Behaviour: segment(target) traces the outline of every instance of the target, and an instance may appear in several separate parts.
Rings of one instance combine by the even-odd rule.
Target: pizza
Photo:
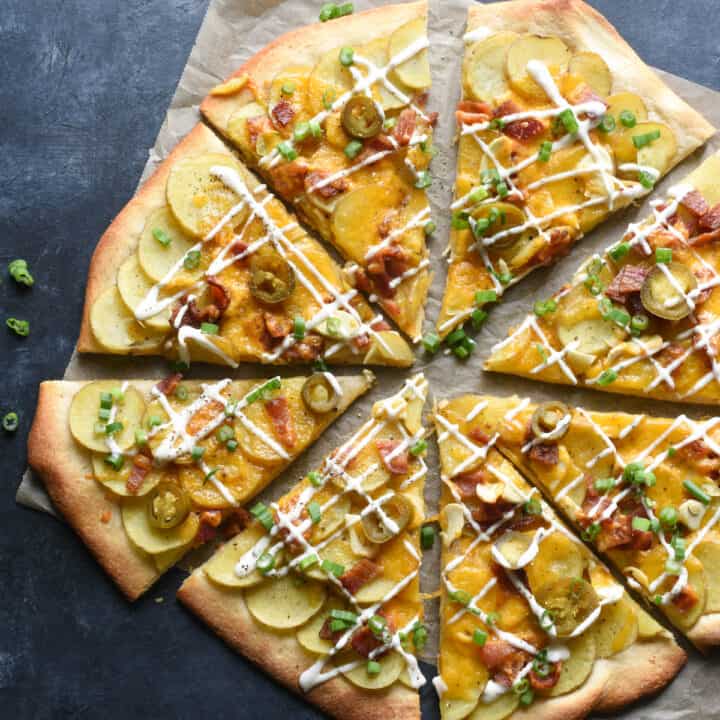
[[[586,259],[569,283],[548,299],[535,301],[532,313],[503,341],[495,345],[485,366],[489,370],[511,373],[552,382],[579,385],[605,391],[697,403],[720,403],[720,364],[719,360],[720,296],[716,288],[720,283],[720,153],[713,154],[681,182],[651,202],[651,215],[642,221],[630,224],[623,236],[603,253]]]
[[[464,396],[440,402],[435,415],[443,483],[441,499],[442,579],[439,673],[435,680],[443,720],[498,720],[517,716],[567,720],[598,712],[613,712],[668,685],[682,667],[687,657],[671,635],[631,598],[623,586],[563,522],[503,454],[503,440],[515,423],[525,431],[528,412],[514,400]]]
[[[325,249],[309,235],[210,129],[200,123],[184,138],[116,218],[99,242],[91,263],[78,351],[82,352],[163,355],[187,365],[194,359],[236,368],[239,363],[253,361],[271,364],[322,362],[409,366],[414,357],[406,341],[369,305]]]
[[[228,80],[213,90],[199,108],[208,122],[238,149],[246,163],[260,173],[280,196],[294,206],[303,220],[334,246],[346,260],[347,275],[353,286],[371,294],[404,333],[419,340],[424,316],[424,306],[431,278],[425,238],[434,228],[425,191],[432,181],[428,167],[433,155],[432,134],[437,115],[425,109],[430,80],[426,32],[426,2],[387,6],[303,28],[281,36],[247,61]]]
[[[473,428],[476,437],[487,438],[514,466],[560,508],[581,532],[584,539],[598,549],[626,578],[626,582],[701,649],[720,643],[720,590],[718,570],[720,559],[720,491],[717,478],[720,467],[720,419],[693,420],[682,414],[672,419],[623,413],[598,413],[552,401],[537,405],[517,397],[503,398],[475,398]]]
[[[420,537],[423,520],[426,439],[421,417],[427,393],[427,380],[420,374],[406,380],[399,392],[374,404],[369,418],[315,470],[277,501],[250,507],[252,522],[191,575],[180,589],[177,597],[229,644],[282,683],[330,715],[345,720],[365,718],[420,719],[418,689],[425,681],[415,656],[427,640],[419,582],[421,555]]]
[[[363,375],[338,377],[326,372],[300,377],[246,380],[186,381],[177,373],[157,383],[149,380],[74,382],[42,382],[38,407],[28,443],[29,464],[40,476],[55,505],[128,599],[136,599],[189,550],[235,529],[248,518],[241,505],[256,495],[322,434],[323,430],[373,385],[374,378],[368,370]]]
[[[684,103],[647,67],[607,21],[582,1],[552,2],[545,0],[516,0],[485,5],[475,3],[469,10],[463,71],[463,94],[456,113],[458,128],[458,156],[447,284],[436,331],[463,358],[474,348],[461,327],[469,319],[476,328],[485,320],[488,306],[533,269],[551,264],[567,253],[580,238],[609,215],[651,191],[656,181],[711,136],[715,130],[697,113]]]

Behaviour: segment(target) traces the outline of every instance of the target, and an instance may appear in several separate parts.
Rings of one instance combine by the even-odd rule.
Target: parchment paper
[[[547,297],[572,275],[579,262],[592,251],[602,249],[620,236],[628,222],[641,218],[649,211],[647,202],[623,211],[591,233],[568,256],[551,268],[543,268],[509,290],[477,336],[477,352],[464,364],[445,354],[429,359],[420,350],[414,371],[424,370],[430,381],[431,400],[469,392],[527,395],[538,401],[555,398],[596,410],[643,412],[674,416],[678,411],[678,405],[551,385],[483,372],[480,367],[492,344],[506,336],[508,328],[522,318],[535,299]],[[317,20],[319,4],[316,0],[212,0],[141,179],[144,179],[199,119],[197,107],[208,91],[257,51],[284,32]],[[441,256],[448,236],[451,196],[455,162],[453,109],[458,99],[462,43],[467,3],[463,0],[431,0],[429,27],[433,88],[429,107],[442,113],[434,138],[439,152],[432,165],[433,183],[429,191],[437,230],[430,242],[435,275],[427,306],[428,329],[438,314],[445,281],[446,265]],[[689,647],[690,662],[670,688],[656,698],[624,713],[623,718],[669,720],[700,717],[720,719],[720,708],[716,708],[714,675],[720,668],[720,657],[704,658]],[[377,386],[319,439],[317,443],[267,490],[265,496],[276,498],[321,461],[322,457],[349,435],[367,413],[372,402],[397,390],[407,372],[379,368]],[[74,352],[64,375],[65,379],[163,377],[167,372],[167,364],[159,359],[79,356]],[[720,93],[661,71],[669,86],[720,128]],[[55,510],[37,478],[27,470],[15,498],[20,503],[55,515]],[[680,179],[720,145],[717,137],[677,168],[659,184],[656,195]],[[439,484],[436,447],[431,441],[426,495],[429,515],[436,513]],[[305,370],[246,365],[232,373],[236,378],[300,374]],[[437,542],[434,552],[426,553],[423,564],[423,591],[430,592],[437,587],[439,546]],[[424,658],[433,662],[437,646],[437,602],[431,600],[425,608],[431,637]],[[191,369],[190,378],[209,378],[227,376],[228,369],[197,364]],[[384,4],[378,0],[355,0],[356,11]],[[692,416],[707,414],[707,409],[683,405],[683,411]],[[352,374],[353,368],[343,368],[339,374]]]

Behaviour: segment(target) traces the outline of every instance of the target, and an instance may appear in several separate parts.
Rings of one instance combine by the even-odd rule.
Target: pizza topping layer
[[[256,521],[223,548],[203,568],[213,582],[225,588],[242,588],[251,615],[265,627],[294,629],[299,643],[319,658],[302,672],[298,683],[305,692],[339,675],[368,690],[386,688],[398,680],[415,688],[425,683],[412,650],[420,649],[426,640],[419,589],[419,529],[423,520],[423,482],[427,469],[421,451],[410,452],[425,435],[420,420],[428,385],[422,374],[407,381],[399,393],[374,405],[372,418],[327,458],[320,472],[311,472],[304,481],[277,502],[257,504],[250,510]]]

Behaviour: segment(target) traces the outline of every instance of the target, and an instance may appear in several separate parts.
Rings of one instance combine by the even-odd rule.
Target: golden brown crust
[[[706,120],[673,92],[641,59],[607,19],[581,0],[512,0],[508,2],[485,4],[474,4],[468,11],[468,31],[483,27],[488,36],[497,30],[512,30],[562,38],[572,49],[583,49],[600,54],[608,65],[613,75],[613,93],[626,91],[642,96],[647,106],[650,118],[665,122],[674,132],[679,146],[670,167],[680,162],[713,135],[715,130]]]
[[[697,622],[692,628],[685,632],[686,635],[700,651],[706,652],[712,648],[720,645],[720,613],[711,613],[706,615],[701,616]]]
[[[100,484],[94,480],[89,453],[82,451],[71,436],[68,419],[69,406],[75,393],[84,383],[78,382],[57,381],[41,383],[38,405],[28,442],[28,463],[40,475],[55,506],[59,510],[128,599],[135,600],[156,581],[160,574],[152,558],[136,549],[129,540],[123,526],[119,505],[107,497]],[[107,523],[102,519],[108,512],[111,516]],[[143,383],[135,383],[141,390]],[[148,390],[152,383],[146,381]]]
[[[279,682],[332,716],[344,720],[420,720],[419,694],[397,682],[386,691],[374,692],[364,691],[340,677],[333,678],[306,694],[298,687],[298,678],[303,671],[312,665],[316,658],[304,650],[296,640],[294,633],[280,633],[264,627],[254,620],[247,609],[242,592],[220,588],[209,581],[200,567],[182,584],[177,597],[230,646],[259,666]]]

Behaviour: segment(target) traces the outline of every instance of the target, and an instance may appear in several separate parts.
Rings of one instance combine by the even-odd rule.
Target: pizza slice
[[[223,84],[213,89],[200,107],[209,123],[238,148],[247,165],[260,172],[282,198],[294,205],[303,220],[334,246],[348,262],[346,272],[354,286],[372,294],[404,333],[419,340],[431,275],[425,237],[434,229],[425,190],[432,183],[428,167],[433,155],[432,132],[437,114],[426,111],[427,92],[431,83],[426,34],[426,2],[387,6],[303,28],[282,36],[247,61]]]
[[[424,518],[425,441],[422,414],[428,386],[422,374],[408,379],[398,393],[374,404],[371,416],[348,440],[327,456],[318,471],[311,472],[276,503],[254,505],[250,510],[253,521],[188,578],[178,592],[179,599],[206,622],[221,638],[280,682],[332,716],[345,720],[386,717],[420,720],[418,689],[425,681],[415,655],[427,641],[419,583],[421,555],[420,531]]]
[[[443,483],[441,501],[442,579],[439,675],[435,680],[443,720],[501,720],[508,717],[535,717],[562,720],[585,717],[591,712],[613,712],[668,685],[682,667],[687,657],[670,634],[636,604],[608,570],[570,530],[497,448],[504,425],[496,427],[497,411],[517,408],[516,402],[468,395],[440,403],[435,414]]]
[[[323,247],[303,231],[279,200],[269,193],[212,131],[200,123],[184,138],[117,217],[101,239],[91,262],[79,345],[79,352],[164,355],[188,364],[192,359],[235,367],[242,361],[284,364],[320,360],[344,363],[409,366],[414,356],[405,340],[374,312]]]
[[[450,245],[450,262],[446,290],[436,329],[455,348],[473,349],[460,328],[469,318],[478,327],[486,316],[485,306],[498,300],[508,288],[537,267],[548,265],[569,251],[573,244],[610,214],[649,192],[655,182],[713,134],[713,128],[665,85],[601,15],[580,0],[552,4],[541,0],[515,0],[501,3],[475,4],[469,9],[463,75],[463,95],[456,114],[459,130],[458,163]]]
[[[720,152],[709,157],[681,183],[669,189],[666,196],[652,201],[652,215],[641,222],[630,224],[623,237],[601,256],[596,254],[582,263],[572,280],[549,299],[536,301],[533,312],[503,341],[495,346],[485,366],[488,370],[506,372],[552,382],[577,385],[612,392],[699,403],[720,403],[720,363],[718,359],[720,320],[720,198]]]
[[[555,401],[537,405],[517,397],[476,399],[477,414],[472,424],[475,435],[484,439],[488,434],[499,450],[577,526],[585,540],[591,543],[626,577],[628,583],[701,649],[720,644],[720,489],[717,482],[720,469],[720,418],[695,421],[682,414],[673,419],[642,415],[591,412]]]
[[[368,370],[363,375],[339,377],[326,373],[280,379],[254,380],[185,381],[177,374],[156,383],[150,380],[41,383],[38,407],[28,443],[29,464],[40,475],[54,503],[128,599],[136,599],[189,550],[231,530],[247,518],[241,504],[255,496],[322,434],[329,425],[373,385],[374,378]]]

